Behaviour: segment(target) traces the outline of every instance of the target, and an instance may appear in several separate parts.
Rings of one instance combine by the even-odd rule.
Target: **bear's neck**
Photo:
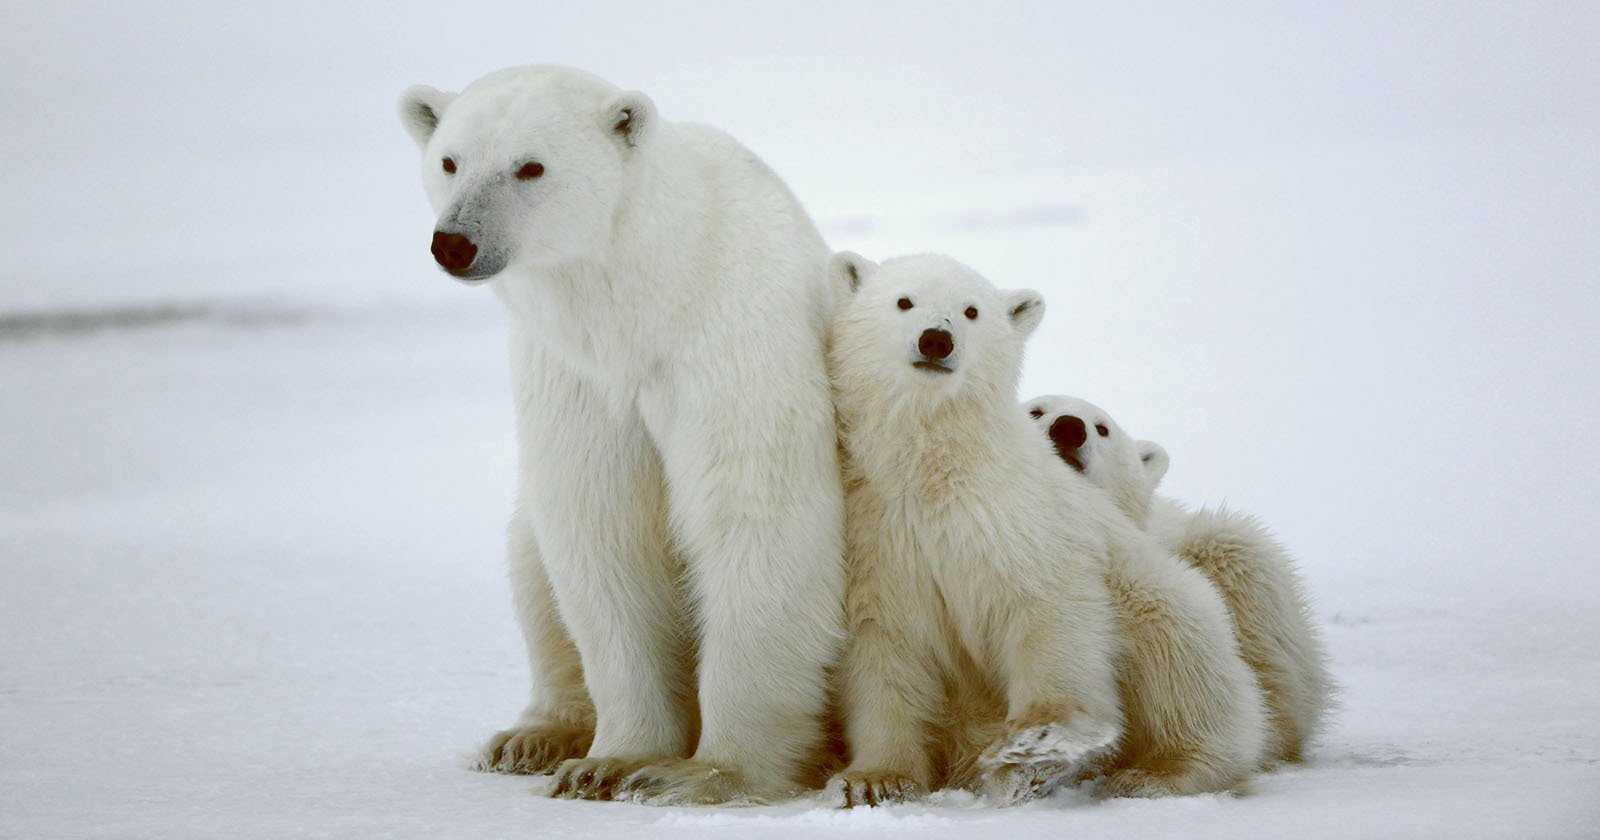
[[[671,159],[660,147],[641,154],[622,189],[630,195],[630,200],[620,202],[612,219],[613,240],[634,243],[640,246],[608,254],[603,265],[619,284],[659,274],[672,263],[695,264],[700,262],[706,243],[714,241],[711,219],[706,213],[664,212],[662,208],[697,207],[717,207],[716,184],[697,174],[696,167],[670,166]],[[672,139],[664,129],[656,139],[659,146],[667,144]]]

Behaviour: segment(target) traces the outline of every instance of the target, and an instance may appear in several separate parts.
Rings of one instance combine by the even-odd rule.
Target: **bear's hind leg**
[[[1108,780],[1107,791],[1116,795],[1150,796],[1224,791],[1240,786],[1260,763],[1267,737],[1267,721],[1257,680],[1240,656],[1230,620],[1220,596],[1208,580],[1175,557],[1154,550],[1130,559],[1110,573],[1128,645],[1124,677],[1131,737]]]
[[[531,700],[514,727],[495,734],[480,752],[476,770],[516,774],[546,774],[563,761],[586,755],[594,735],[594,709],[585,687],[579,654],[559,616],[529,515],[519,504],[508,527],[508,563],[514,606],[526,642],[532,682]]]

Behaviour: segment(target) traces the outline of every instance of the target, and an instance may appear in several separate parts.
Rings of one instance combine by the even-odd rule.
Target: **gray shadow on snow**
[[[174,303],[49,310],[0,314],[0,341],[20,341],[49,336],[66,337],[111,331],[134,331],[156,329],[188,323],[201,322],[233,327],[269,327],[302,324],[311,318],[308,310],[267,304]]]

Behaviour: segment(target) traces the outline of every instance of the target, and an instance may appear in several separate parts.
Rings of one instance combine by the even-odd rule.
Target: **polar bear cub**
[[[1253,516],[1222,508],[1191,513],[1176,502],[1154,494],[1171,461],[1159,443],[1132,440],[1106,411],[1080,398],[1057,395],[1039,397],[1024,403],[1028,414],[1047,435],[1061,460],[1109,492],[1127,515],[1207,576],[1221,592],[1231,612],[1240,649],[1263,688],[1271,729],[1265,763],[1302,761],[1308,743],[1322,727],[1334,692],[1323,646],[1319,638],[1291,556]]]
[[[1210,583],[1143,534],[1089,481],[1054,464],[1048,445],[1014,406],[1024,342],[1042,319],[1043,302],[1035,291],[999,291],[973,270],[944,256],[912,256],[876,264],[849,252],[834,256],[829,268],[838,299],[829,354],[844,464],[846,501],[847,647],[838,675],[850,764],[828,784],[832,796],[844,806],[908,799],[939,785],[972,787],[1008,800],[1027,797],[1088,766],[1104,771],[1112,794],[1156,795],[1221,790],[1242,781],[1258,762],[1265,731],[1258,687],[1238,654],[1225,607]]]

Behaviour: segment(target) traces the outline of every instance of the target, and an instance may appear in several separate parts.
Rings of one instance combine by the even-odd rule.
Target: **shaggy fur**
[[[1228,605],[1241,652],[1263,688],[1271,729],[1264,764],[1301,761],[1313,736],[1322,728],[1334,691],[1323,646],[1317,634],[1301,581],[1289,554],[1256,518],[1224,507],[1191,513],[1175,502],[1153,494],[1169,465],[1169,455],[1157,443],[1132,440],[1104,410],[1079,398],[1048,395],[1026,402],[1023,407],[1047,436],[1066,418],[1076,418],[1090,431],[1075,457],[1080,472],[1113,495],[1126,514],[1213,581]]]
[[[520,499],[510,530],[511,581],[533,668],[533,698],[517,725],[489,741],[481,766],[501,772],[556,772],[558,796],[671,803],[771,799],[812,784],[827,688],[826,669],[837,656],[842,620],[842,495],[823,345],[832,300],[824,271],[827,252],[810,219],[779,179],[750,152],[716,129],[663,120],[647,97],[568,68],[526,67],[492,73],[456,95],[416,86],[400,99],[401,119],[421,148],[424,185],[438,215],[435,255],[459,280],[490,284],[510,311],[512,370],[520,446]],[[439,250],[440,241],[471,242],[477,256],[459,265]]]
[[[828,784],[835,802],[846,806],[908,799],[945,784],[977,789],[1006,802],[1027,798],[1087,767],[1106,774],[1111,793],[1146,795],[1220,790],[1239,783],[1258,761],[1263,735],[1259,691],[1236,651],[1224,606],[1211,585],[1130,523],[1100,489],[1057,464],[1014,402],[1023,344],[1042,317],[1043,303],[1034,291],[1001,292],[962,264],[937,256],[902,257],[880,266],[848,252],[836,256],[830,269],[839,297],[829,358],[845,458],[848,644],[839,674],[850,765]]]

